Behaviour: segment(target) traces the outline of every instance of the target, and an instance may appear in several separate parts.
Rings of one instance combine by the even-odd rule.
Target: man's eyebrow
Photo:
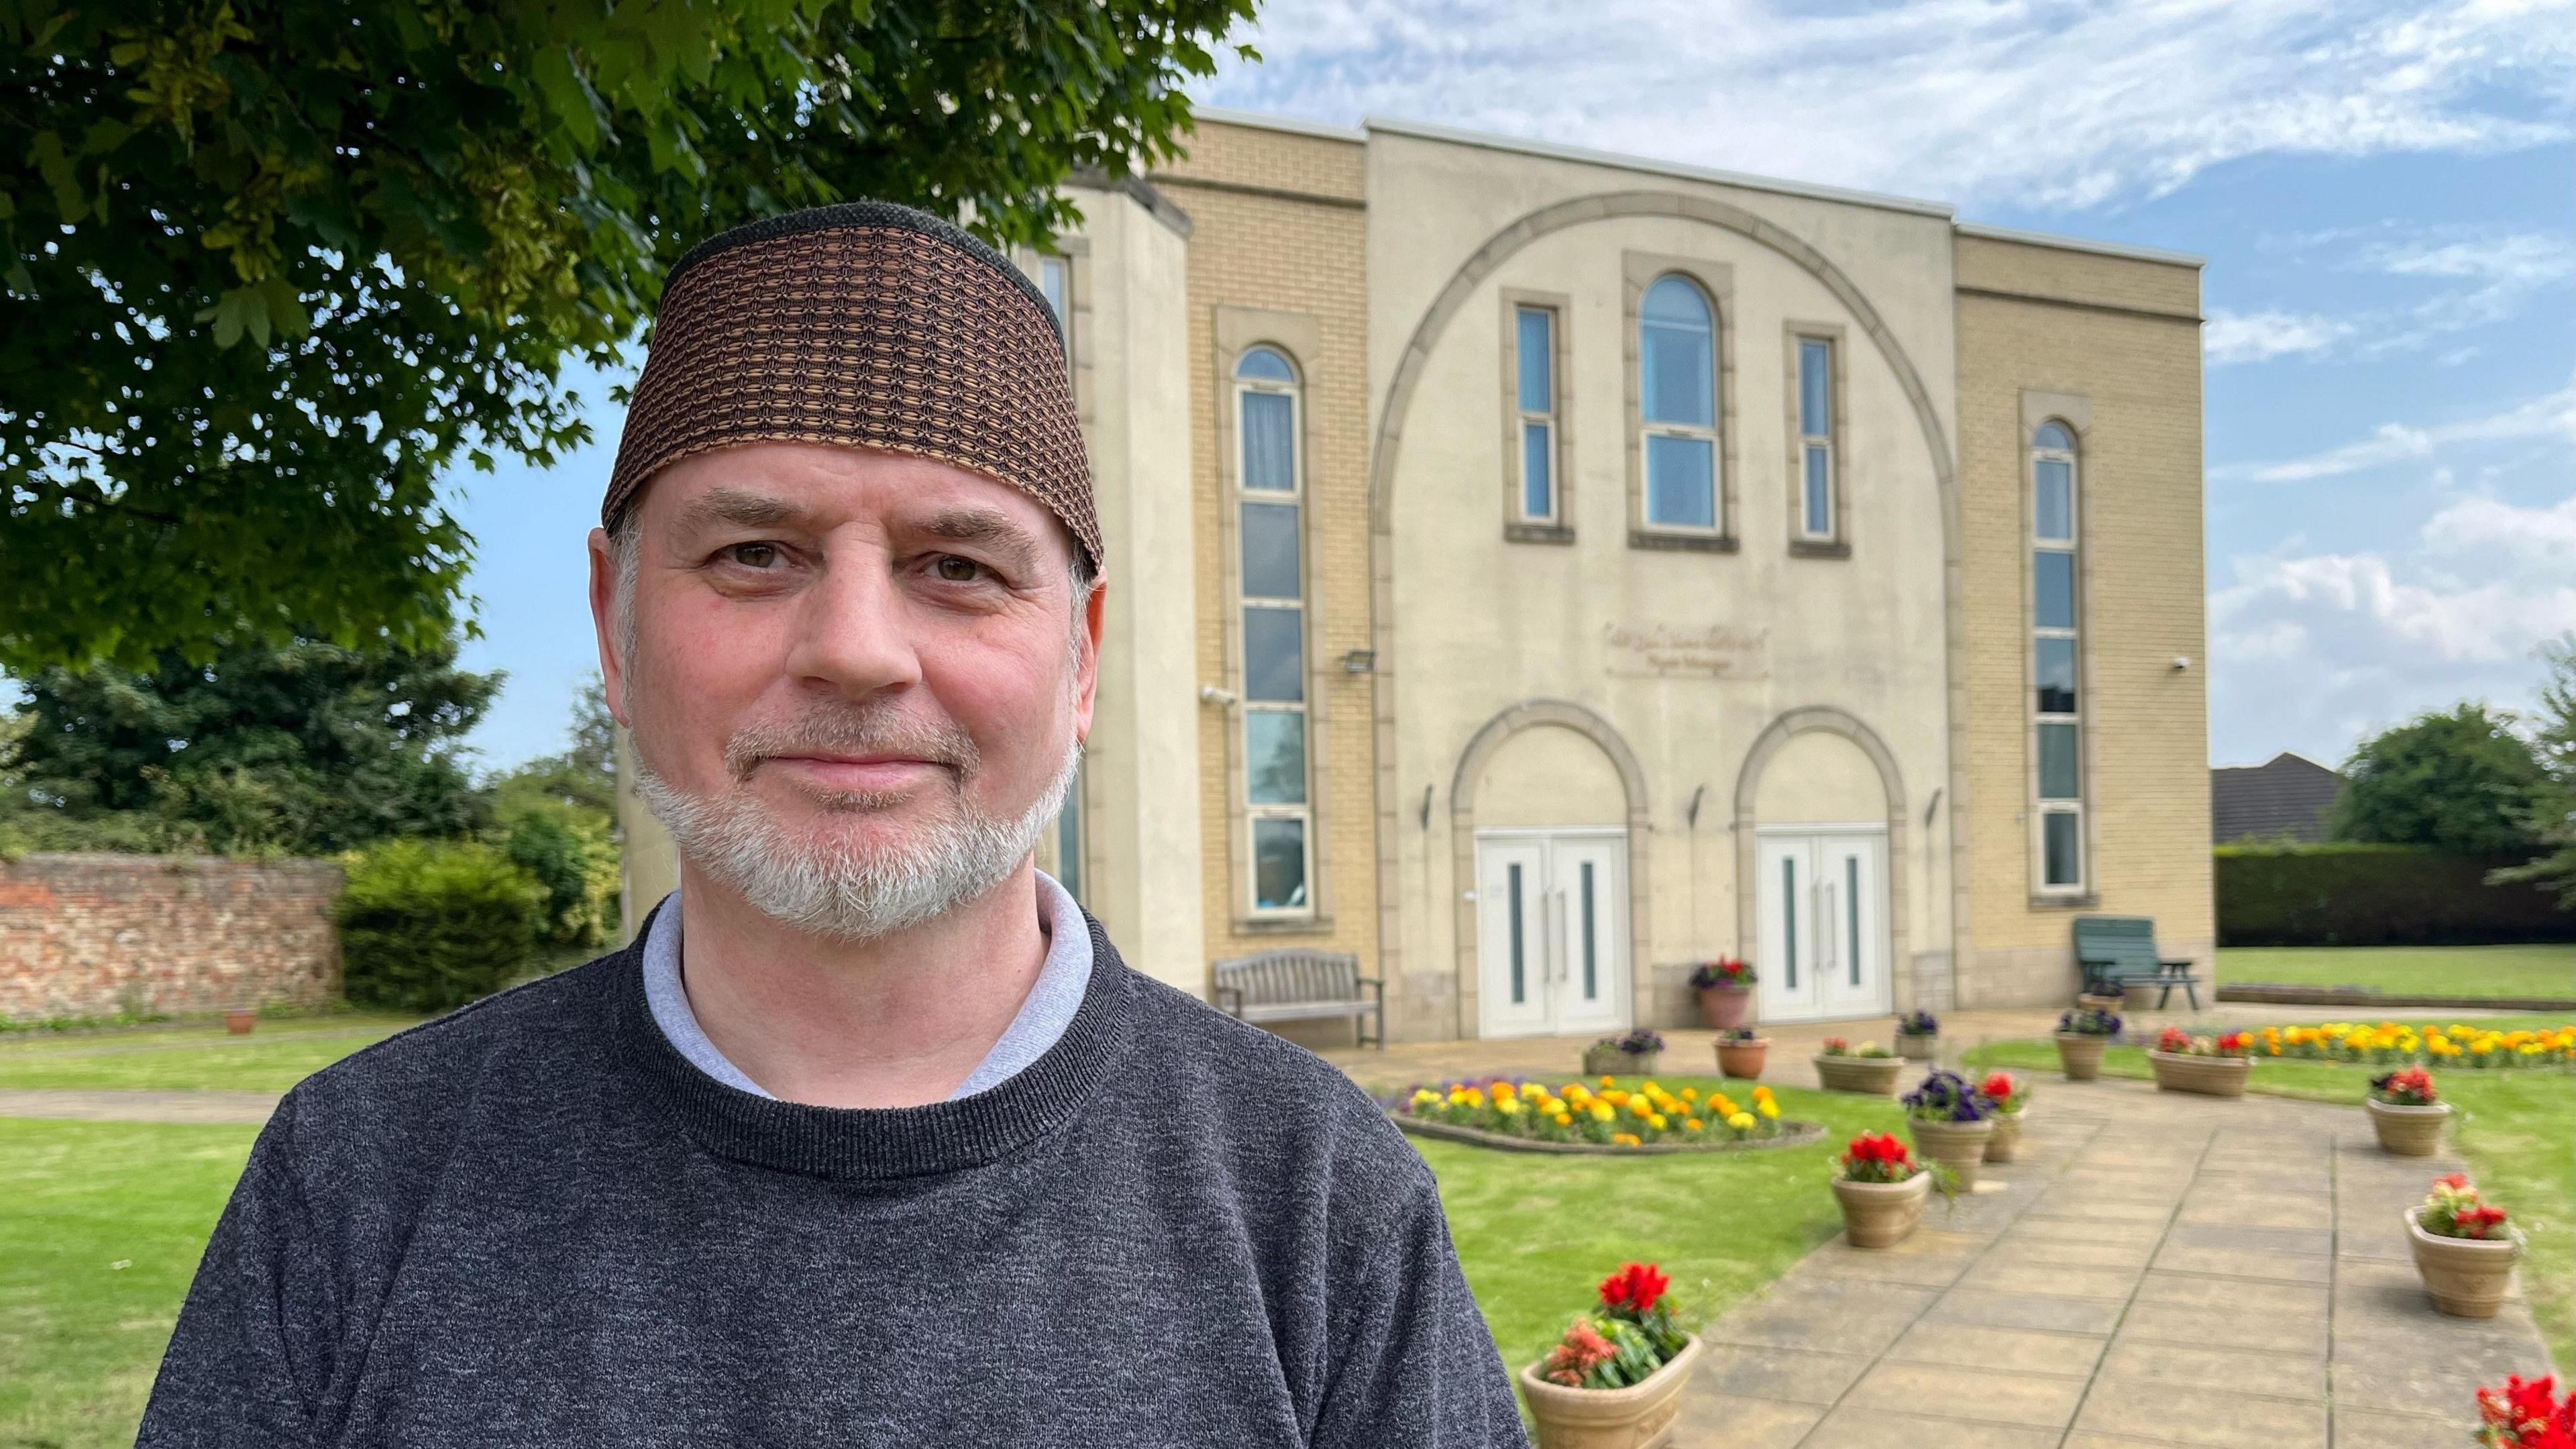
[[[764,528],[795,522],[805,517],[804,511],[785,499],[719,486],[685,505],[675,523],[676,530],[692,533],[720,527],[743,527]]]
[[[1002,556],[1001,561],[1025,569],[1037,562],[1036,542],[1024,527],[1000,512],[982,509],[953,509],[939,512],[912,525],[919,532],[947,542],[980,545]]]

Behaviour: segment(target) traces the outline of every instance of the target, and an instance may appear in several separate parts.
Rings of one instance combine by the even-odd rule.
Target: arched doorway
[[[1766,1022],[1878,1016],[1894,1009],[1894,964],[1900,958],[1904,799],[1891,757],[1874,734],[1842,710],[1806,709],[1776,720],[1750,751],[1738,789],[1739,877],[1743,944],[1759,975],[1758,1012]]]

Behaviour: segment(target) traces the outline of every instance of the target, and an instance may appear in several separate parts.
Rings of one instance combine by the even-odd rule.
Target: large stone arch
[[[1615,769],[1624,788],[1629,902],[1628,917],[1632,1022],[1648,1022],[1650,968],[1643,948],[1651,938],[1649,923],[1647,787],[1642,766],[1622,735],[1594,710],[1567,700],[1533,699],[1508,707],[1485,722],[1462,751],[1454,773],[1450,799],[1455,921],[1453,970],[1458,1006],[1457,1037],[1470,1038],[1480,1035],[1476,909],[1469,897],[1476,874],[1475,851],[1477,781],[1503,744],[1513,736],[1531,728],[1560,727],[1581,734],[1602,750]]]
[[[1954,455],[1927,386],[1900,342],[1851,278],[1823,252],[1765,217],[1715,197],[1670,191],[1632,190],[1574,198],[1539,208],[1500,229],[1463,262],[1423,315],[1400,357],[1379,414],[1370,467],[1373,632],[1377,665],[1373,680],[1378,812],[1379,934],[1382,971],[1396,973],[1402,949],[1400,853],[1401,806],[1398,789],[1396,610],[1394,606],[1393,491],[1405,423],[1412,398],[1434,349],[1476,290],[1508,260],[1541,237],[1587,223],[1629,217],[1665,217],[1697,222],[1747,237],[1807,271],[1842,303],[1890,368],[1912,405],[1934,470],[1942,525],[1948,758],[1948,846],[1953,863],[1964,855],[1965,768],[1959,733],[1967,716],[1962,525]],[[1952,957],[1967,928],[1967,872],[1950,870]],[[1902,890],[1891,835],[1891,891]]]
[[[1734,827],[1736,862],[1737,955],[1753,957],[1759,940],[1757,876],[1757,797],[1764,770],[1791,738],[1817,730],[1841,736],[1857,746],[1876,768],[1885,799],[1887,907],[1891,981],[1910,990],[1911,968],[1907,881],[1909,874],[1907,799],[1897,759],[1876,732],[1851,713],[1833,706],[1808,706],[1789,710],[1772,721],[1750,746],[1739,772],[1734,801]]]

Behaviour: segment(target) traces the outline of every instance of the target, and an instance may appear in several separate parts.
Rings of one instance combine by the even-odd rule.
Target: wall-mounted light
[[[2174,671],[2186,671],[2191,667],[2192,661],[2190,657],[2185,655],[2176,655],[2171,662],[2171,666]]]
[[[1213,685],[1203,685],[1199,691],[1199,699],[1204,703],[1230,707],[1237,702],[1237,696],[1232,692]]]
[[[1346,652],[1342,662],[1345,673],[1354,675],[1371,673],[1374,667],[1375,651],[1370,649],[1357,649]]]

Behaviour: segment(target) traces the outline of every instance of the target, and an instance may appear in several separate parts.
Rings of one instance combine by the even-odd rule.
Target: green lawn
[[[2487,1199],[2508,1209],[2530,1239],[2521,1282],[2559,1366],[2576,1370],[2576,1150],[2576,1078],[2557,1070],[2517,1072],[2463,1069],[2437,1073],[2437,1089],[2457,1108],[2450,1137]],[[2368,1078],[2386,1067],[2269,1058],[2257,1060],[2251,1091],[2359,1106],[2366,1094]],[[1971,1064],[2056,1072],[2058,1061],[2053,1042],[2029,1040],[1989,1043],[1966,1053]],[[2104,1056],[2106,1074],[2142,1078],[2152,1075],[2143,1047],[2112,1047]],[[2564,1025],[2563,1017],[2482,1018],[2478,1024],[2500,1030]]]
[[[2215,978],[2221,985],[2280,984],[2327,987],[2356,986],[2388,994],[2576,1000],[2576,943],[2496,946],[2416,947],[2228,948],[2219,950]]]
[[[1660,1262],[1692,1319],[1705,1322],[1773,1279],[1840,1228],[1839,1210],[1827,1186],[1831,1159],[1859,1129],[1895,1130],[1901,1114],[1892,1100],[1775,1087],[1785,1118],[1826,1123],[1825,1140],[1801,1147],[1744,1152],[1631,1157],[1533,1155],[1418,1138],[1412,1141],[1437,1174],[1450,1226],[1469,1280],[1505,1359],[1515,1372],[1554,1343],[1573,1314],[1592,1303],[1596,1282],[1629,1259]],[[1667,1088],[1721,1089],[1716,1077],[1658,1075]],[[1741,1100],[1745,1083],[1722,1085]],[[1942,1209],[1936,1203],[1928,1221],[1937,1226]]]
[[[257,1132],[253,1127],[50,1121],[0,1118],[0,1440],[0,1444],[72,1449],[131,1444],[163,1347],[210,1233]]]
[[[250,1036],[229,1036],[220,1024],[88,1034],[0,1039],[0,1088],[148,1088],[284,1092],[308,1075],[366,1045],[417,1023],[419,1017],[374,1013],[355,1013],[288,1021],[262,1021]]]

